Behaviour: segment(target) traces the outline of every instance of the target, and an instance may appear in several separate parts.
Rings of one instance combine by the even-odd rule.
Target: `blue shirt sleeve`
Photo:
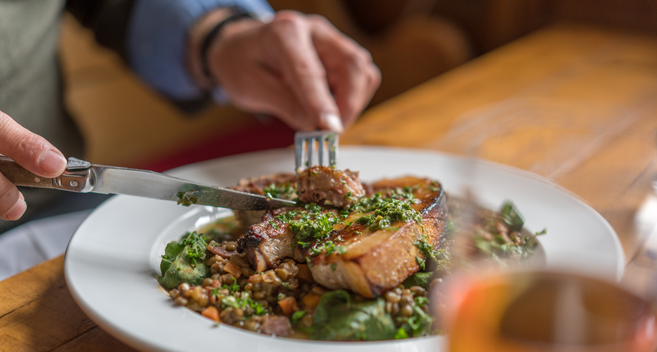
[[[127,50],[129,63],[137,75],[155,89],[174,100],[190,100],[198,98],[203,94],[202,89],[196,86],[188,71],[185,60],[187,35],[189,27],[210,10],[224,7],[237,6],[246,10],[265,20],[272,17],[273,10],[265,0],[137,0],[134,6],[128,29]],[[217,89],[213,94],[214,99],[218,101],[226,100],[221,90]]]

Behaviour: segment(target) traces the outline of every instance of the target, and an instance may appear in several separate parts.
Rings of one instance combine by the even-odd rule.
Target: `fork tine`
[[[329,166],[334,167],[336,167],[337,162],[338,142],[338,137],[337,133],[332,133],[327,136],[328,142],[328,152],[329,158],[328,163],[329,161]]]
[[[305,140],[302,134],[298,133],[296,134],[295,135],[294,141],[295,157],[295,170],[297,170],[301,167],[303,158],[304,144]]]
[[[307,139],[307,163],[306,161],[305,167],[311,167],[313,164],[313,152],[316,136],[315,138],[314,136]]]
[[[315,154],[317,154],[318,165],[323,166],[328,161],[329,166],[335,167],[337,160],[338,137],[337,133],[325,131],[315,131],[313,132],[297,132],[295,135],[295,167],[297,171],[303,168],[313,166],[315,159]],[[317,142],[317,147],[314,146]]]
[[[326,135],[322,135],[318,136],[318,164],[320,165],[324,165],[324,147],[325,139]]]

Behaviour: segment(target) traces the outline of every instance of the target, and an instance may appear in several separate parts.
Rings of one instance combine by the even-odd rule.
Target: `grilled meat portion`
[[[257,177],[240,179],[237,185],[231,187],[231,189],[254,194],[265,195],[269,193],[275,192],[275,194],[270,194],[274,197],[286,199],[293,199],[295,196],[295,190],[293,187],[296,182],[296,175],[291,173],[276,173],[278,174],[266,175]]]
[[[348,170],[342,171],[327,167],[316,166],[307,169],[296,175],[289,173],[280,173],[251,178],[240,179],[239,183],[230,189],[262,195],[269,195],[273,197],[294,200],[298,194],[300,201],[307,203],[318,203],[342,207],[346,207],[351,205],[366,193],[358,178],[358,172],[352,172]],[[235,216],[241,226],[245,228],[260,221],[265,211],[251,211],[235,210]]]
[[[276,173],[278,174],[266,175],[257,177],[240,179],[237,185],[230,187],[231,189],[261,195],[269,195],[272,197],[292,200],[296,198],[296,185],[297,175],[290,173]],[[235,217],[241,227],[246,228],[251,225],[260,222],[265,211],[234,210]]]
[[[299,200],[305,203],[317,203],[331,205],[340,208],[345,208],[352,205],[366,193],[358,177],[358,172],[353,172],[349,170],[341,171],[330,167],[320,166],[315,166],[306,169],[298,174],[297,181],[297,192],[299,196]]]
[[[238,251],[246,252],[248,260],[257,272],[277,266],[283,258],[289,257],[301,262],[309,261],[309,267],[315,281],[330,289],[348,289],[368,298],[374,297],[398,285],[411,275],[419,270],[418,259],[425,259],[425,253],[418,248],[418,243],[424,243],[426,248],[438,249],[446,228],[447,214],[447,205],[444,193],[439,183],[428,179],[406,177],[398,179],[385,180],[372,184],[368,188],[382,195],[365,198],[348,210],[352,212],[308,206],[304,209],[290,208],[267,212],[260,223],[250,226],[246,235],[238,240]]]
[[[346,223],[353,221],[351,225],[332,233],[324,242],[331,241],[342,244],[344,251],[329,254],[325,251],[319,255],[311,258],[309,264],[315,281],[331,289],[349,289],[367,298],[375,297],[398,285],[411,275],[419,270],[417,258],[428,259],[418,246],[422,240],[434,249],[438,249],[446,229],[447,215],[447,205],[443,189],[434,181],[412,177],[405,177],[392,180],[385,180],[372,184],[373,191],[389,195],[397,189],[411,188],[414,202],[411,207],[421,214],[421,223],[414,221],[397,221],[382,229],[373,229],[358,221],[359,214],[350,214]]]
[[[304,262],[305,258],[299,249],[295,245],[296,243],[293,232],[288,229],[288,224],[284,224],[279,221],[275,220],[275,217],[291,209],[285,209],[277,209],[271,212],[265,212],[261,222],[250,226],[244,236],[238,239],[238,252],[246,252],[246,256],[253,269],[257,272],[262,272],[270,268],[276,268],[284,258],[292,258],[299,262]]]

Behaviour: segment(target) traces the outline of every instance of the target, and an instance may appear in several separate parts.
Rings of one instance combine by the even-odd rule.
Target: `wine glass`
[[[457,263],[453,275],[440,287],[440,304],[436,309],[448,334],[448,351],[571,351],[576,352],[629,351],[654,351],[657,344],[657,170],[654,144],[657,131],[627,128],[618,130],[622,120],[611,118],[600,121],[591,118],[589,126],[580,126],[591,134],[586,138],[553,140],[551,148],[537,149],[535,158],[526,161],[527,168],[561,185],[568,185],[568,174],[600,145],[600,140],[606,138],[621,143],[650,136],[653,140],[647,163],[639,176],[629,180],[623,175],[606,179],[624,185],[606,193],[591,186],[591,195],[608,198],[598,210],[621,236],[628,261],[623,278],[618,282],[565,270],[553,271],[532,267],[496,266],[491,268],[490,261],[477,259]],[[472,158],[474,164],[478,158],[495,159],[495,155],[508,156],[496,146],[504,145],[506,136],[534,131],[545,134],[545,129],[568,121],[551,116],[528,114],[526,107],[536,105],[508,101],[503,114],[479,114],[477,122],[496,120],[495,129],[483,131],[477,129],[473,119],[431,146],[463,154]],[[466,206],[464,219],[472,222],[474,206]],[[477,193],[470,190],[465,192],[470,204]],[[468,237],[470,223],[457,238]],[[456,243],[455,252],[465,247]]]

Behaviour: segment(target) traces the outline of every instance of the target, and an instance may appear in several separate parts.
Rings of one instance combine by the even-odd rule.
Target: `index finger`
[[[60,151],[42,137],[29,131],[23,127],[6,114],[0,111],[0,153],[11,158],[24,168],[35,174],[45,177],[54,177],[60,175],[64,170],[66,166],[66,160]]]
[[[334,99],[331,95],[326,76],[326,71],[314,48],[309,25],[302,15],[292,12],[279,12],[273,21],[268,24],[271,29],[271,43],[265,46],[270,50],[266,51],[267,58],[280,73],[283,79],[292,91],[307,115],[319,128],[342,132],[343,128],[339,116],[339,110]]]
[[[340,32],[324,18],[319,16],[312,16],[311,20],[313,24],[313,39],[319,57],[327,71],[327,77],[345,126],[352,125],[370,101],[381,81],[381,76],[368,51]]]

